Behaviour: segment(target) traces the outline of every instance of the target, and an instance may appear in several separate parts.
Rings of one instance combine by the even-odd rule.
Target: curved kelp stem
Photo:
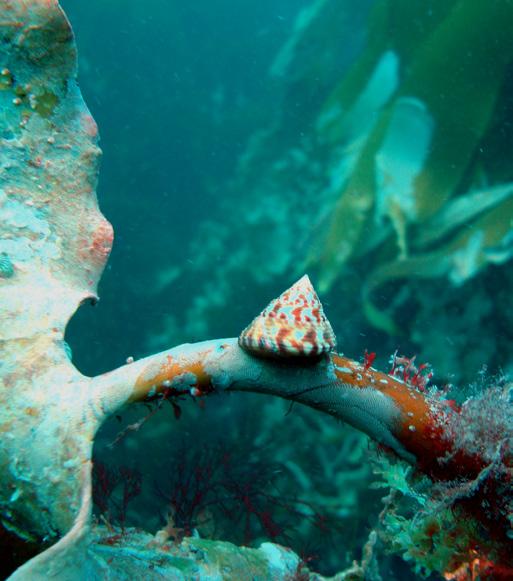
[[[450,445],[445,439],[443,427],[452,409],[438,400],[429,398],[413,385],[372,369],[368,361],[361,364],[330,352],[336,343],[332,329],[309,279],[305,276],[266,307],[241,334],[238,340],[228,339],[183,346],[126,366],[97,380],[95,401],[98,415],[110,415],[127,401],[166,399],[186,393],[196,397],[222,391],[248,391],[269,394],[304,404],[329,414],[358,428],[380,443],[390,448],[400,457],[430,472],[436,471],[436,459],[442,449],[445,453]]]
[[[112,415],[127,402],[152,401],[188,394],[195,398],[230,391],[254,392],[281,397],[317,409],[353,426],[392,450],[400,457],[431,474],[441,477],[453,477],[456,473],[475,469],[476,458],[458,459],[458,465],[439,467],[437,460],[451,450],[450,434],[444,430],[450,416],[455,413],[448,403],[428,396],[424,393],[398,379],[337,354],[330,354],[317,362],[281,360],[255,357],[241,349],[236,338],[231,338],[181,346],[126,365],[95,380],[93,401],[98,413]]]

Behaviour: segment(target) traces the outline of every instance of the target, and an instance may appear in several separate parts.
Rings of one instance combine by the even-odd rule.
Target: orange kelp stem
[[[104,407],[110,414],[124,402],[150,401],[187,394],[194,397],[225,391],[246,391],[270,394],[310,406],[329,414],[356,427],[432,476],[441,479],[453,478],[458,475],[474,475],[483,467],[480,459],[457,452],[451,459],[441,463],[440,459],[449,457],[453,450],[448,425],[456,410],[443,400],[435,398],[402,380],[337,354],[307,362],[261,358],[248,354],[238,346],[236,339],[224,339],[182,346],[125,366],[104,378],[110,382],[129,384],[122,399],[106,402]]]
[[[445,480],[461,476],[470,476],[478,474],[484,467],[483,461],[477,456],[465,454],[461,451],[453,452],[454,446],[448,428],[449,422],[457,410],[452,402],[428,396],[426,393],[400,379],[334,353],[332,358],[337,378],[341,383],[356,390],[375,390],[392,400],[399,411],[399,415],[395,424],[391,428],[395,436],[408,451],[416,457],[418,468],[436,478]]]
[[[137,377],[129,402],[145,400],[147,401],[163,395],[177,395],[189,393],[196,397],[213,392],[213,383],[211,375],[207,373],[201,360],[211,354],[208,349],[203,353],[198,353],[198,360],[190,360],[167,354],[162,361],[152,361]]]

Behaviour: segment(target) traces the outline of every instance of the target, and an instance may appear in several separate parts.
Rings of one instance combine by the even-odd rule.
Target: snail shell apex
[[[297,282],[266,307],[239,336],[239,345],[248,352],[261,357],[292,358],[308,357],[317,358],[333,350],[336,346],[336,339],[332,328],[324,313],[321,303],[307,275],[305,275]]]

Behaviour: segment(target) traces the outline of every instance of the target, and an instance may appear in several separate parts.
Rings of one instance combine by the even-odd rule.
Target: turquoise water
[[[119,324],[123,324],[128,344],[116,343],[108,355],[91,340],[87,352],[77,353],[82,365],[93,372],[111,367],[135,347],[132,339],[157,332],[160,320],[174,310],[184,310],[190,303],[190,286],[176,281],[173,294],[156,287],[155,275],[159,270],[198,261],[191,248],[203,223],[220,212],[219,203],[252,134],[269,124],[284,91],[277,81],[268,82],[268,70],[274,57],[292,29],[297,14],[305,1],[248,3],[243,9],[231,1],[195,3],[192,7],[152,0],[148,7],[135,2],[91,2],[87,7],[70,1],[63,5],[74,25],[80,56],[80,80],[85,99],[101,129],[103,160],[99,191],[103,211],[114,223],[118,243],[103,281],[102,301],[107,306],[86,322],[92,338],[108,328],[115,334]],[[237,332],[235,326],[224,331],[229,334]],[[144,301],[139,293],[146,288]]]
[[[90,0],[86,3],[62,2],[75,30],[79,53],[79,80],[84,97],[101,130],[103,157],[98,194],[102,211],[115,227],[115,247],[100,286],[101,302],[93,309],[83,308],[70,324],[67,337],[77,367],[90,376],[180,343],[237,335],[269,301],[308,271],[320,295],[343,353],[363,362],[364,352],[377,354],[373,365],[387,372],[394,351],[433,366],[432,384],[459,403],[509,379],[513,337],[511,304],[513,111],[508,97],[513,82],[509,33],[513,9],[507,0],[498,0],[489,11],[472,2],[355,2],[338,0],[237,2],[233,0],[193,3]],[[442,519],[440,539],[426,547],[427,534],[418,538],[381,514],[388,489],[377,486],[376,470],[402,494],[402,468],[381,467],[380,454],[363,434],[310,410],[257,396],[233,396],[208,400],[204,408],[187,400],[160,412],[138,432],[107,448],[120,430],[144,416],[144,409],[128,409],[104,427],[97,440],[96,465],[129,468],[139,491],[122,515],[115,493],[112,507],[95,498],[97,515],[109,511],[113,524],[136,526],[155,533],[163,524],[174,490],[196,470],[217,466],[199,506],[188,497],[175,500],[176,524],[187,533],[254,546],[269,539],[291,547],[316,571],[330,576],[358,561],[372,529],[382,532],[368,579],[437,579],[463,562],[445,558],[461,550],[447,541],[453,525]],[[257,508],[249,512],[227,483],[235,481],[246,485]],[[412,502],[397,509],[407,520],[426,511]],[[145,451],[158,438],[161,443],[150,456]],[[413,483],[430,499],[427,483]]]

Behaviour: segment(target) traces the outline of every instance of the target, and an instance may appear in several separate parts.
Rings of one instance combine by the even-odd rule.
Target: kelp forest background
[[[98,306],[82,308],[69,326],[67,337],[77,367],[90,376],[173,345],[222,336],[235,336],[265,304],[307,271],[317,288],[344,353],[357,360],[376,352],[375,366],[387,371],[394,352],[433,366],[432,383],[457,402],[507,378],[512,369],[513,203],[512,4],[505,0],[490,3],[449,0],[365,0],[286,0],[196,2],[191,6],[159,0],[143,3],[131,0],[77,2],[62,1],[78,38],[81,89],[101,131],[104,155],[99,190],[102,210],[115,227],[116,243],[101,285]],[[267,538],[291,547],[315,570],[328,575],[349,566],[370,539],[389,547],[380,556],[381,575],[389,579],[444,570],[457,548],[427,535],[425,528],[411,529],[400,518],[422,505],[422,482],[413,494],[406,482],[408,471],[387,461],[365,435],[312,411],[261,396],[233,396],[208,399],[203,406],[186,399],[153,413],[140,406],[110,420],[98,437],[94,476],[96,517],[116,526],[139,526],[156,533],[172,511],[177,535],[192,534],[255,545]],[[381,511],[402,496],[393,518]]]

